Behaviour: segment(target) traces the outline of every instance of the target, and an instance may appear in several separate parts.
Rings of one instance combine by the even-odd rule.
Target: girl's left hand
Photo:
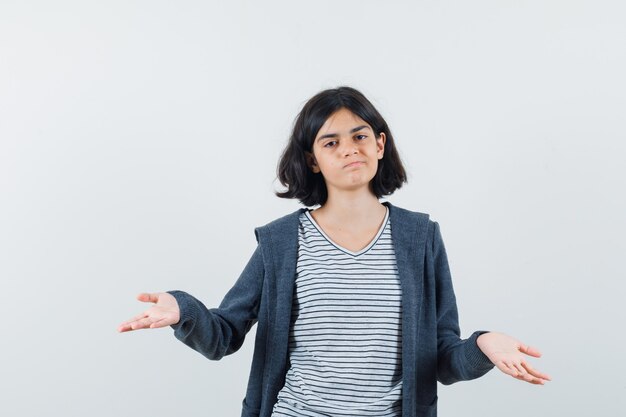
[[[477,339],[478,346],[497,368],[506,374],[510,375],[520,380],[535,384],[543,385],[546,381],[550,381],[551,377],[532,368],[526,360],[526,355],[539,358],[542,354],[536,349],[524,344],[512,337],[505,334],[494,332],[482,333]]]

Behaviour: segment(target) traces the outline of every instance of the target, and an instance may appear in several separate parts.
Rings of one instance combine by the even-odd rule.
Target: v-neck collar
[[[355,257],[363,254],[373,247],[380,237],[385,229],[389,220],[389,208],[385,204],[386,212],[382,224],[374,237],[365,247],[360,250],[355,252],[348,249],[338,244],[331,239],[323,230],[318,224],[310,213],[311,211],[310,209],[306,210],[305,214],[309,220],[318,231],[330,244],[343,252]]]

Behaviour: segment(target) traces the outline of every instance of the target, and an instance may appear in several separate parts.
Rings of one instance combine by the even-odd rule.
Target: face
[[[309,164],[313,172],[322,174],[330,194],[334,190],[355,190],[361,188],[369,188],[369,183],[375,176],[379,160],[383,158],[384,146],[386,138],[382,132],[377,136],[368,123],[347,109],[343,108],[329,116],[317,134],[313,144],[313,153],[308,154]]]

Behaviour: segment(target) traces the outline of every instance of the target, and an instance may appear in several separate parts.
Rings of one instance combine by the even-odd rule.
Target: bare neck
[[[387,209],[379,201],[376,196],[370,193],[366,194],[362,193],[353,195],[343,195],[339,198],[329,195],[329,198],[323,206],[313,212],[315,219],[334,229],[343,230],[347,229],[366,228],[379,224]]]

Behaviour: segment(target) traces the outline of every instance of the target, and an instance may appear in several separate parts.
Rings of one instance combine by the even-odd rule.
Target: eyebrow
[[[339,135],[336,133],[329,133],[331,134],[327,134],[320,136],[317,140],[316,138],[316,142],[326,138],[335,138]],[[361,125],[351,129],[349,133],[354,133],[360,130],[365,128],[369,128],[369,126],[365,125]]]

